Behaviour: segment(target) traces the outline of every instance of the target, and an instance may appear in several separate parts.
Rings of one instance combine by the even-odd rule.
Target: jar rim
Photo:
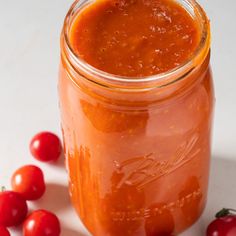
[[[61,42],[65,49],[65,54],[67,58],[72,66],[77,72],[88,76],[84,76],[91,81],[104,86],[109,87],[126,88],[130,89],[135,88],[160,88],[174,83],[184,78],[196,68],[204,62],[209,52],[210,48],[211,35],[210,32],[210,22],[205,12],[202,7],[198,4],[196,0],[182,0],[193,12],[200,20],[202,25],[200,34],[200,38],[199,43],[193,54],[185,61],[178,66],[172,69],[162,73],[148,76],[138,77],[134,77],[122,76],[109,73],[98,69],[94,67],[85,61],[76,54],[70,42],[69,37],[70,28],[71,24],[71,20],[76,13],[77,15],[77,10],[87,6],[88,5],[95,1],[91,0],[86,1],[76,0],[72,5],[69,10],[65,18],[61,38]]]

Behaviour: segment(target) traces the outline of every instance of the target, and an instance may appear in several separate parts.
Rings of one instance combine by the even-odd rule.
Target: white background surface
[[[38,202],[31,204],[31,209],[45,208],[54,212],[60,217],[63,229],[62,236],[83,236],[87,235],[69,203],[66,184],[66,174],[63,168],[62,160],[56,167],[42,164],[35,161],[31,158],[28,148],[28,144],[32,135],[41,130],[50,130],[60,134],[57,89],[57,79],[59,59],[59,37],[63,19],[73,0],[30,0],[12,1],[0,0],[0,184],[9,187],[9,180],[12,173],[15,169],[24,164],[35,163],[45,171],[46,180],[49,186],[45,196]],[[216,105],[212,168],[208,204],[204,213],[199,222],[181,236],[204,236],[205,228],[215,212],[223,206],[236,207],[236,127],[235,123],[236,117],[236,95],[235,91],[236,83],[235,73],[236,69],[236,15],[236,1],[230,0],[201,0],[200,2],[206,10],[212,22],[212,66],[214,74],[217,101]],[[20,229],[12,230],[12,236],[21,235]]]

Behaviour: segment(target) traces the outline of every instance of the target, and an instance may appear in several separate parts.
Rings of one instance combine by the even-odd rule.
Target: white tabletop
[[[62,162],[55,167],[33,161],[28,149],[28,144],[32,135],[41,130],[50,130],[60,134],[58,101],[57,92],[57,81],[59,58],[59,37],[63,19],[73,0],[49,0],[34,1],[30,0],[12,1],[0,0],[0,112],[0,184],[9,187],[9,180],[13,171],[23,164],[34,163],[42,167],[45,172],[48,189],[44,197],[39,201],[30,205],[32,209],[45,208],[54,212],[59,216],[62,223],[63,231],[62,236],[83,236],[88,235],[70,205],[67,192],[66,176]],[[236,49],[235,45],[236,39],[236,20],[235,16],[236,6],[236,1],[230,0],[200,0],[211,20],[213,36],[212,49],[212,66],[214,74],[217,101],[216,106],[211,178],[210,184],[208,204],[203,217],[191,228],[180,236],[199,236],[204,235],[206,225],[212,218],[215,212],[222,207],[236,207],[236,127],[235,123],[236,117],[236,93],[234,89],[236,82],[235,74],[236,66]],[[20,229],[12,230],[14,236],[21,235]]]

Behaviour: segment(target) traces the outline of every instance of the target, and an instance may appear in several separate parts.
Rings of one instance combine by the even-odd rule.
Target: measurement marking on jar
[[[124,176],[117,185],[116,187],[120,188],[124,185],[131,185],[135,186],[139,190],[143,189],[147,184],[149,184],[179,168],[190,161],[200,152],[200,148],[193,150],[199,138],[199,134],[195,134],[189,139],[181,144],[176,150],[173,156],[167,161],[159,161],[154,158],[154,154],[151,153],[143,157],[132,158],[120,163],[117,161],[114,162],[117,172],[121,172],[124,173]]]
[[[191,193],[175,201],[165,204],[160,205],[160,207],[156,207],[144,208],[138,210],[130,211],[112,211],[111,214],[112,220],[121,222],[124,221],[138,221],[143,219],[147,219],[152,217],[156,217],[159,215],[161,216],[165,211],[171,212],[175,211],[177,209],[183,208],[185,204],[189,203],[192,201],[200,199],[202,195],[200,188]]]

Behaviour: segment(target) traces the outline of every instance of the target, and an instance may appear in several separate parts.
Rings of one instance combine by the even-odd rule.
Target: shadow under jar
[[[142,68],[137,76],[128,76],[113,74],[94,67],[78,54],[73,45],[73,32],[80,32],[75,30],[80,15],[85,15],[91,6],[96,10],[96,4],[107,4],[113,1],[76,1],[71,8],[66,17],[61,37],[61,59],[59,81],[59,91],[62,126],[67,167],[69,174],[69,186],[72,202],[82,221],[90,232],[96,236],[127,236],[131,235],[166,236],[178,234],[193,224],[200,216],[204,208],[207,196],[211,142],[211,135],[214,100],[214,91],[209,63],[210,57],[210,29],[209,22],[202,8],[193,0],[180,0],[176,3],[189,14],[195,23],[199,33],[199,40],[192,54],[178,65],[160,73],[151,74],[142,76]],[[157,2],[161,4],[170,3],[170,0],[154,1],[150,4]],[[146,4],[148,0],[132,1],[132,4],[144,2]],[[120,0],[114,6],[120,5]],[[113,60],[114,65],[119,62]]]

